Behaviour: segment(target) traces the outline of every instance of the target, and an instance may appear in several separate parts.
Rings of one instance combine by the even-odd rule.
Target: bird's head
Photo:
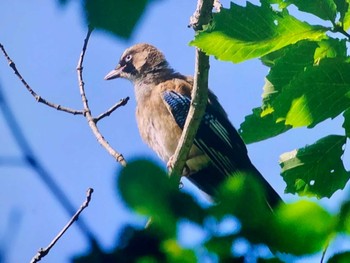
[[[114,69],[105,76],[104,80],[109,80],[117,78],[124,78],[134,82],[141,80],[150,74],[156,74],[159,72],[169,69],[168,64],[163,54],[158,49],[151,45],[144,43],[140,43],[142,44],[137,44],[125,50],[121,57],[119,62],[115,69]]]

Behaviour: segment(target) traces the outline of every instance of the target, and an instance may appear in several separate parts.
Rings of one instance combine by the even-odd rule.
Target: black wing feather
[[[250,161],[245,144],[236,130],[228,119],[225,112],[217,101],[215,96],[209,92],[209,102],[207,105],[205,114],[198,129],[194,144],[206,154],[211,160],[214,166],[224,177],[232,175],[238,172],[247,172],[254,175],[265,188],[267,196],[267,201],[270,206],[275,206],[281,202],[280,197]],[[179,127],[183,129],[192,99],[188,97],[173,91],[164,91],[162,95],[165,103]],[[201,187],[206,192],[211,195],[213,194],[213,187],[216,187],[222,179],[215,182],[214,178],[211,178],[211,184],[216,184],[213,186],[206,182],[208,176],[199,172],[193,175],[193,181]],[[208,170],[213,171],[212,167]]]

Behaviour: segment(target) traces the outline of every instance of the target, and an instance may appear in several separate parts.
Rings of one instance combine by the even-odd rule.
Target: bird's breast
[[[179,139],[181,135],[182,131],[178,126],[160,98],[159,97],[159,101],[151,103],[138,104],[136,111],[136,117],[140,134],[142,138],[160,157],[160,158],[166,162],[168,162],[169,158],[173,155],[176,149]]]

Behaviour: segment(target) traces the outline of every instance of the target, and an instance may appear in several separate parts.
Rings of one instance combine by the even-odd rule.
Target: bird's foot
[[[174,156],[171,156],[168,161],[167,163],[167,167],[169,174],[171,173],[174,167]],[[188,176],[190,174],[190,170],[188,166],[187,167],[186,163],[184,167],[181,175],[184,176]]]

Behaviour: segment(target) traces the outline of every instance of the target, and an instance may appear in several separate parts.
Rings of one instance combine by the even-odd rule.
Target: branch
[[[37,102],[42,103],[57,110],[62,111],[73,114],[74,115],[83,115],[85,111],[81,110],[77,110],[65,107],[48,101],[37,94],[29,85],[24,79],[17,69],[15,64],[9,56],[6,51],[3,45],[0,42],[0,48],[8,62],[9,66],[11,67],[15,74],[33,97],[34,97]]]
[[[113,149],[100,132],[96,124],[96,122],[104,117],[104,116],[96,118],[96,119],[92,117],[91,111],[89,107],[88,102],[85,91],[83,77],[82,75],[83,71],[83,64],[84,58],[86,51],[88,42],[93,29],[94,28],[90,27],[89,28],[87,35],[84,41],[83,47],[78,61],[77,70],[79,86],[80,94],[82,99],[84,110],[85,116],[91,129],[98,141],[109,153],[111,155],[123,166],[126,166],[126,162],[122,154],[119,153]],[[127,101],[125,98],[124,105],[125,105]]]
[[[176,150],[173,158],[174,162],[173,168],[171,172],[171,176],[177,176],[181,175],[189,152],[198,129],[199,125],[204,114],[208,98],[208,84],[209,62],[209,57],[197,48],[196,47],[195,69],[194,82],[191,97],[191,104],[184,128]],[[201,30],[204,25],[209,23],[212,16],[213,0],[198,0],[196,11],[190,19],[190,26],[194,28],[195,31]]]
[[[43,248],[39,249],[38,253],[32,258],[31,263],[35,263],[39,261],[49,253],[51,249],[56,243],[63,235],[74,222],[78,220],[78,218],[81,213],[89,204],[91,200],[91,196],[93,192],[93,188],[89,188],[86,195],[86,199],[83,204],[82,204],[78,210],[70,220],[65,226],[51,242],[46,248]]]
[[[108,116],[112,113],[118,108],[122,106],[125,106],[129,100],[129,97],[127,97],[122,99],[118,102],[105,112],[99,115],[98,117],[94,118],[94,122],[96,123],[104,118]]]

